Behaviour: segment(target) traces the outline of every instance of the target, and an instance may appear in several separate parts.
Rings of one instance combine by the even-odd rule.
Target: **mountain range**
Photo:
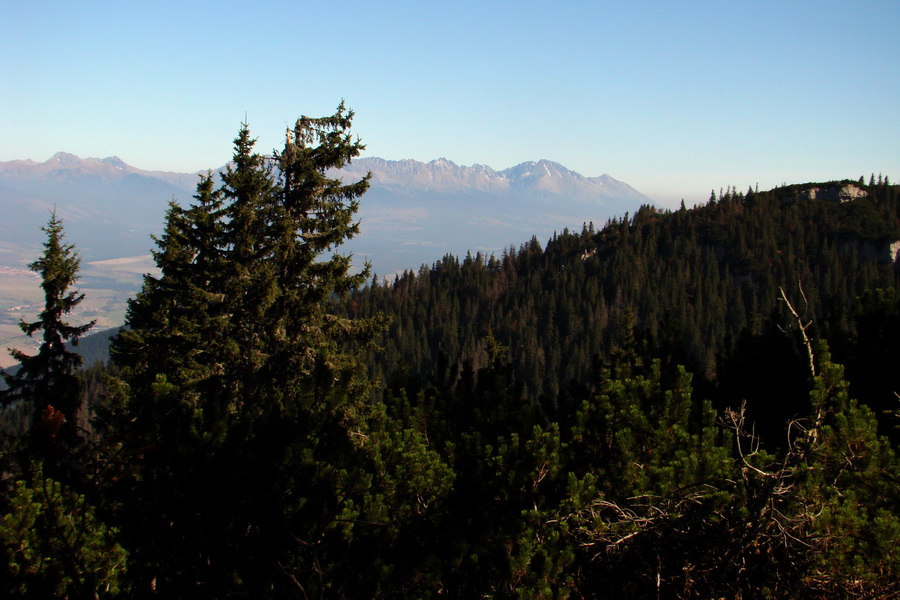
[[[361,233],[345,248],[359,258],[372,261],[375,272],[388,274],[429,264],[449,253],[456,255],[479,251],[490,254],[525,242],[535,235],[542,241],[564,228],[577,229],[589,221],[599,225],[611,217],[633,211],[651,200],[627,184],[608,176],[586,177],[550,160],[529,161],[499,172],[486,165],[460,166],[444,158],[427,162],[364,157],[333,174],[351,181],[372,172],[371,190],[362,198],[360,209]],[[0,163],[0,265],[21,266],[35,256],[44,238],[40,230],[53,207],[64,220],[68,240],[76,245],[84,259],[90,261],[148,254],[152,246],[151,234],[160,232],[167,203],[171,200],[189,204],[200,173],[149,172],[129,165],[117,157],[83,159],[61,151],[44,162],[18,160]]]

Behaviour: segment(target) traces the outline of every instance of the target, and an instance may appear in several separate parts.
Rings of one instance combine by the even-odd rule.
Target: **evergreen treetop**
[[[20,321],[20,329],[30,337],[40,330],[42,340],[37,354],[31,355],[12,348],[9,353],[22,365],[15,374],[2,373],[9,388],[0,394],[0,401],[8,405],[20,399],[30,405],[32,412],[32,435],[55,438],[57,434],[70,441],[77,435],[77,420],[80,407],[78,379],[74,372],[81,364],[81,357],[66,347],[67,343],[77,344],[79,338],[94,325],[94,321],[80,325],[72,325],[65,319],[84,298],[84,294],[71,289],[77,281],[80,259],[73,246],[64,242],[63,224],[54,209],[46,227],[41,228],[47,235],[43,254],[28,267],[40,275],[44,298],[44,307],[35,322]]]

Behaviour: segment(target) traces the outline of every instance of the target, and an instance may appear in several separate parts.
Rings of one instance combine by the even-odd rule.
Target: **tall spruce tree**
[[[60,442],[71,445],[79,435],[78,420],[80,408],[79,381],[75,371],[81,364],[81,357],[66,346],[67,342],[77,344],[79,338],[93,326],[94,321],[80,325],[72,325],[64,319],[83,299],[85,295],[71,289],[77,280],[80,258],[72,245],[64,242],[63,223],[53,211],[46,227],[41,228],[48,234],[43,254],[28,267],[41,276],[41,284],[44,294],[44,307],[36,321],[19,323],[22,331],[30,337],[40,330],[42,339],[37,355],[30,355],[20,350],[11,349],[10,354],[21,364],[20,369],[13,374],[3,373],[8,389],[0,393],[0,401],[7,406],[21,400],[32,413],[32,425],[29,434],[31,450],[35,458],[49,458],[61,451]]]
[[[126,494],[140,501],[123,506],[138,552],[143,588],[163,595],[258,596],[280,588],[302,589],[309,596],[335,592],[352,582],[349,540],[357,536],[370,478],[371,455],[364,444],[372,394],[349,348],[370,338],[380,320],[357,321],[333,316],[327,307],[334,298],[360,286],[368,277],[368,268],[351,275],[351,258],[333,251],[356,232],[357,198],[368,188],[368,178],[348,185],[328,175],[357,156],[364,146],[348,134],[354,114],[341,104],[333,117],[299,119],[287,133],[285,148],[270,158],[257,154],[246,124],[236,138],[233,162],[216,190],[210,177],[202,178],[192,207],[171,206],[155,258],[162,276],[147,277],[144,288],[129,307],[127,330],[114,344],[113,357],[123,374],[116,387],[121,429],[138,465]]]
[[[14,374],[3,373],[8,388],[0,393],[1,405],[29,413],[31,424],[14,456],[18,464],[9,469],[4,465],[5,475],[18,470],[21,477],[0,495],[3,512],[0,516],[0,554],[5,559],[0,570],[0,586],[11,597],[49,596],[95,598],[100,590],[116,593],[125,568],[126,553],[114,540],[115,533],[97,519],[93,508],[77,488],[84,485],[83,452],[86,447],[79,424],[82,406],[80,378],[74,373],[83,360],[66,345],[75,344],[95,323],[72,325],[65,319],[83,300],[85,295],[71,289],[77,280],[80,260],[73,246],[64,242],[63,224],[54,210],[44,230],[47,236],[42,255],[28,267],[40,275],[44,298],[44,307],[36,321],[19,323],[21,328],[29,337],[41,331],[41,342],[38,352],[33,355],[17,350],[9,351],[22,365]]]

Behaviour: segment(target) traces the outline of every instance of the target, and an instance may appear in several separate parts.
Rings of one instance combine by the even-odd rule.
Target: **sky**
[[[530,160],[549,159],[587,176],[606,174],[626,182],[664,206],[706,201],[711,189],[759,187],[885,174],[900,182],[900,1],[883,1],[627,2],[432,1],[328,2],[91,2],[6,0],[0,8],[0,161],[20,159],[46,160],[59,150],[90,158],[116,155],[140,169],[191,172],[221,166],[230,158],[234,136],[245,117],[263,152],[277,148],[296,117],[331,115],[342,99],[356,112],[353,131],[367,145],[366,156],[425,161],[444,157],[460,165],[485,164],[499,170]]]

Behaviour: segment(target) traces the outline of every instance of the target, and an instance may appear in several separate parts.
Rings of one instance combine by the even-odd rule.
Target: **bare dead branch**
[[[803,341],[808,353],[810,372],[814,379],[816,374],[814,355],[812,344],[806,332],[807,328],[813,324],[811,320],[804,323],[803,319],[788,299],[783,289],[779,287],[781,299],[785,303],[797,322],[798,327],[802,335]],[[808,308],[808,302],[802,288],[802,284],[798,282],[799,291],[805,303],[804,314]]]

